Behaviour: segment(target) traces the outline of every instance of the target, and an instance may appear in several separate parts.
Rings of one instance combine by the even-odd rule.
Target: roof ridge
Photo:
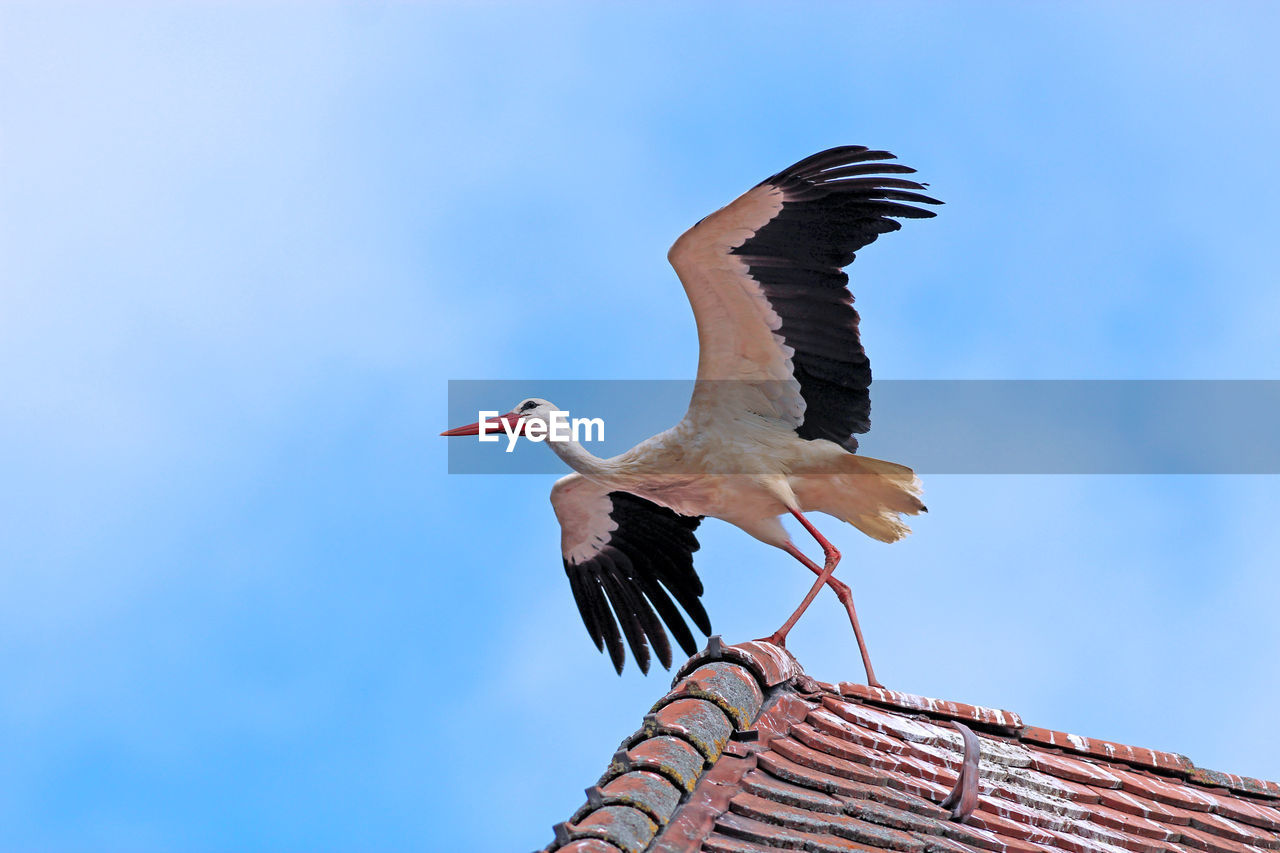
[[[599,782],[586,790],[587,802],[566,822],[554,826],[555,839],[545,850],[574,853],[641,853],[670,823],[704,775],[726,776],[725,782],[734,782],[756,765],[753,752],[733,743],[768,738],[776,727],[789,724],[798,712],[801,716],[817,704],[803,703],[803,710],[788,704],[789,686],[798,679],[815,685],[787,649],[760,640],[727,646],[719,635],[712,635],[706,648],[689,659],[675,674],[671,690],[654,705],[637,732],[624,739]],[[688,814],[688,821],[713,820],[722,810],[706,815]]]

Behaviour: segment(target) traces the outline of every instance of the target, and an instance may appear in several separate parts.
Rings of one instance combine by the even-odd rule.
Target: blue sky
[[[864,251],[852,270],[867,350],[881,379],[1280,379],[1277,186],[1280,121],[1270,101],[1279,15],[1269,4],[892,4],[368,5],[117,4],[0,6],[0,449],[0,821],[6,850],[529,850],[546,842],[667,682],[663,674],[615,676],[581,629],[560,565],[547,476],[447,476],[444,439],[448,379],[545,379],[687,379],[697,359],[693,320],[664,253],[683,228],[778,168],[832,144],[885,146],[917,169],[947,207]],[[929,476],[929,514],[906,542],[883,547],[831,522],[882,679],[901,690],[1010,708],[1035,724],[1188,754],[1201,766],[1280,779],[1280,745],[1267,736],[1277,703],[1280,480],[1265,476]],[[698,559],[715,628],[733,642],[770,632],[808,588],[807,572],[734,529],[708,521]],[[831,680],[858,678],[857,654],[836,602],[820,599],[790,643],[812,675]]]

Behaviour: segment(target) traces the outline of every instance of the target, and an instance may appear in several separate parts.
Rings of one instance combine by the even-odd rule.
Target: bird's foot
[[[786,648],[785,643],[786,637],[786,633],[775,632],[775,633],[763,638],[759,638],[756,642],[771,644],[782,648]]]

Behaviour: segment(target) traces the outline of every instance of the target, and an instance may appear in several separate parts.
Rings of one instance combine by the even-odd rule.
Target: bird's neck
[[[607,460],[600,458],[589,451],[578,442],[573,440],[561,441],[552,441],[548,440],[547,443],[556,454],[575,471],[590,479],[607,485],[612,472]]]

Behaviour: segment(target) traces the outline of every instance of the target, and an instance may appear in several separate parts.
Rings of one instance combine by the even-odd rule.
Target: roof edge
[[[655,704],[638,731],[625,739],[598,783],[587,790],[587,802],[566,822],[554,826],[555,839],[545,850],[572,853],[640,853],[676,820],[692,831],[724,810],[711,802],[690,807],[689,795],[706,774],[742,775],[754,766],[754,754],[744,743],[767,739],[777,726],[786,726],[795,710],[787,701],[791,693],[787,686],[801,678],[813,685],[793,656],[784,648],[760,640],[729,646],[717,634],[677,671],[670,691]]]

